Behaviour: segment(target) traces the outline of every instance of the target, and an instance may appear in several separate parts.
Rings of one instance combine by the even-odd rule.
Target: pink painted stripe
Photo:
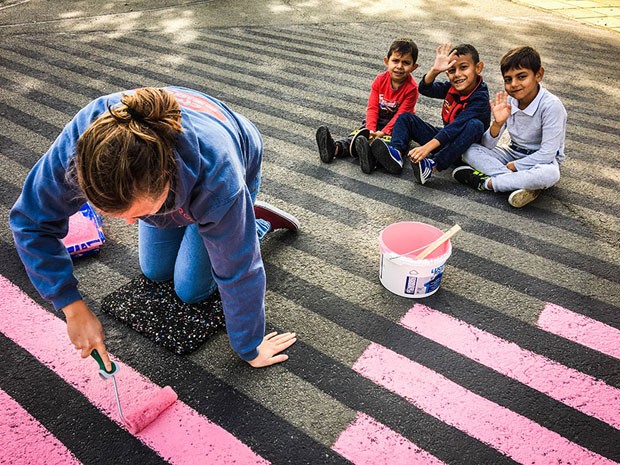
[[[341,434],[332,448],[355,465],[440,465],[445,463],[428,453],[401,435],[362,412],[358,412],[356,418]]]
[[[520,347],[515,343],[507,341],[424,305],[416,304],[401,320],[402,325],[469,358],[485,365],[500,373],[510,377],[539,391],[558,401],[620,429],[620,389],[608,385],[602,381]]]
[[[615,358],[620,359],[620,330],[588,317],[579,314],[554,304],[547,304],[540,315],[537,322],[538,327],[544,330],[560,336],[587,347]]]
[[[496,404],[462,387],[439,374],[390,350],[372,342],[352,368],[374,382],[405,398],[414,405],[429,414],[502,452],[519,463],[542,465],[549,465],[561,463],[574,463],[594,465],[616,463],[584,448],[549,430],[529,419],[506,408]]]
[[[99,378],[97,363],[92,359],[82,360],[71,345],[67,335],[65,323],[38,305],[5,278],[0,276],[0,294],[2,298],[0,305],[0,331],[27,350],[42,363],[57,373],[68,383],[77,389],[108,417],[120,424],[116,407],[112,383]],[[135,436],[172,464],[179,465],[193,465],[197,463],[240,464],[268,463],[232,435],[179,400],[160,415],[153,423]],[[122,404],[126,411],[145,404],[161,388],[126,364],[122,364],[119,372],[116,376]]]
[[[0,435],[2,445],[0,449],[0,463],[13,464],[46,465],[77,465],[81,463],[67,448],[40,423],[25,410],[11,397],[5,392],[0,389]]]

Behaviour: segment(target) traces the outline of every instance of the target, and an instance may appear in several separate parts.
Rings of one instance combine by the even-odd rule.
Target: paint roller
[[[124,416],[121,406],[116,380],[114,375],[118,372],[120,368],[116,363],[112,362],[112,367],[111,371],[107,371],[103,361],[97,350],[93,350],[90,355],[96,360],[99,365],[99,375],[103,380],[112,379],[118,412],[122,422],[126,425],[128,430],[133,434],[137,434],[154,421],[169,407],[179,398],[176,393],[170,386],[166,386],[150,397],[150,399],[142,405],[128,412]]]

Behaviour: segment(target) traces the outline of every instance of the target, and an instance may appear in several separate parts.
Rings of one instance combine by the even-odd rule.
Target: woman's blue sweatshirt
[[[178,170],[177,178],[173,181],[174,205],[167,213],[140,218],[151,224],[164,227],[179,227],[196,222],[212,263],[214,277],[221,295],[230,344],[243,360],[251,360],[258,355],[257,348],[264,336],[265,326],[264,300],[266,279],[258,241],[253,206],[248,187],[260,173],[263,149],[262,139],[256,127],[244,117],[231,111],[227,106],[212,97],[193,90],[177,87],[165,87],[180,103],[183,132],[177,138],[174,148]],[[82,206],[86,200],[78,185],[65,174],[75,156],[78,139],[88,126],[111,106],[120,102],[121,92],[96,99],[78,112],[27,176],[22,192],[10,213],[10,223],[17,249],[32,282],[41,295],[52,303],[57,310],[81,298],[73,271],[72,261],[60,239],[68,233],[68,218]]]

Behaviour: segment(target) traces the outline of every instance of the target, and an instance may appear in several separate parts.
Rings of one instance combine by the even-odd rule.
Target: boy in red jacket
[[[348,136],[338,141],[334,141],[327,126],[320,126],[315,134],[321,160],[325,163],[330,163],[336,158],[343,158],[351,156],[359,158],[361,170],[368,175],[375,167],[375,163],[371,163],[368,139],[381,138],[389,140],[394,123],[400,114],[407,112],[414,112],[419,93],[417,84],[411,74],[418,66],[417,62],[418,52],[417,46],[411,39],[397,39],[390,46],[384,61],[387,70],[376,77],[372,84],[367,106],[366,116],[360,129],[354,131]]]

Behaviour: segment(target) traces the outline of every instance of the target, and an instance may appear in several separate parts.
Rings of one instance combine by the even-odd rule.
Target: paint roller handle
[[[112,367],[111,371],[107,371],[104,363],[100,355],[96,349],[92,350],[91,355],[97,362],[100,368],[99,373],[102,378],[106,379],[113,376],[117,373],[119,369],[118,365],[111,361]]]
[[[436,249],[462,229],[458,224],[456,224],[441,236],[426,247],[422,251],[416,258],[418,260],[423,259],[432,253]]]

